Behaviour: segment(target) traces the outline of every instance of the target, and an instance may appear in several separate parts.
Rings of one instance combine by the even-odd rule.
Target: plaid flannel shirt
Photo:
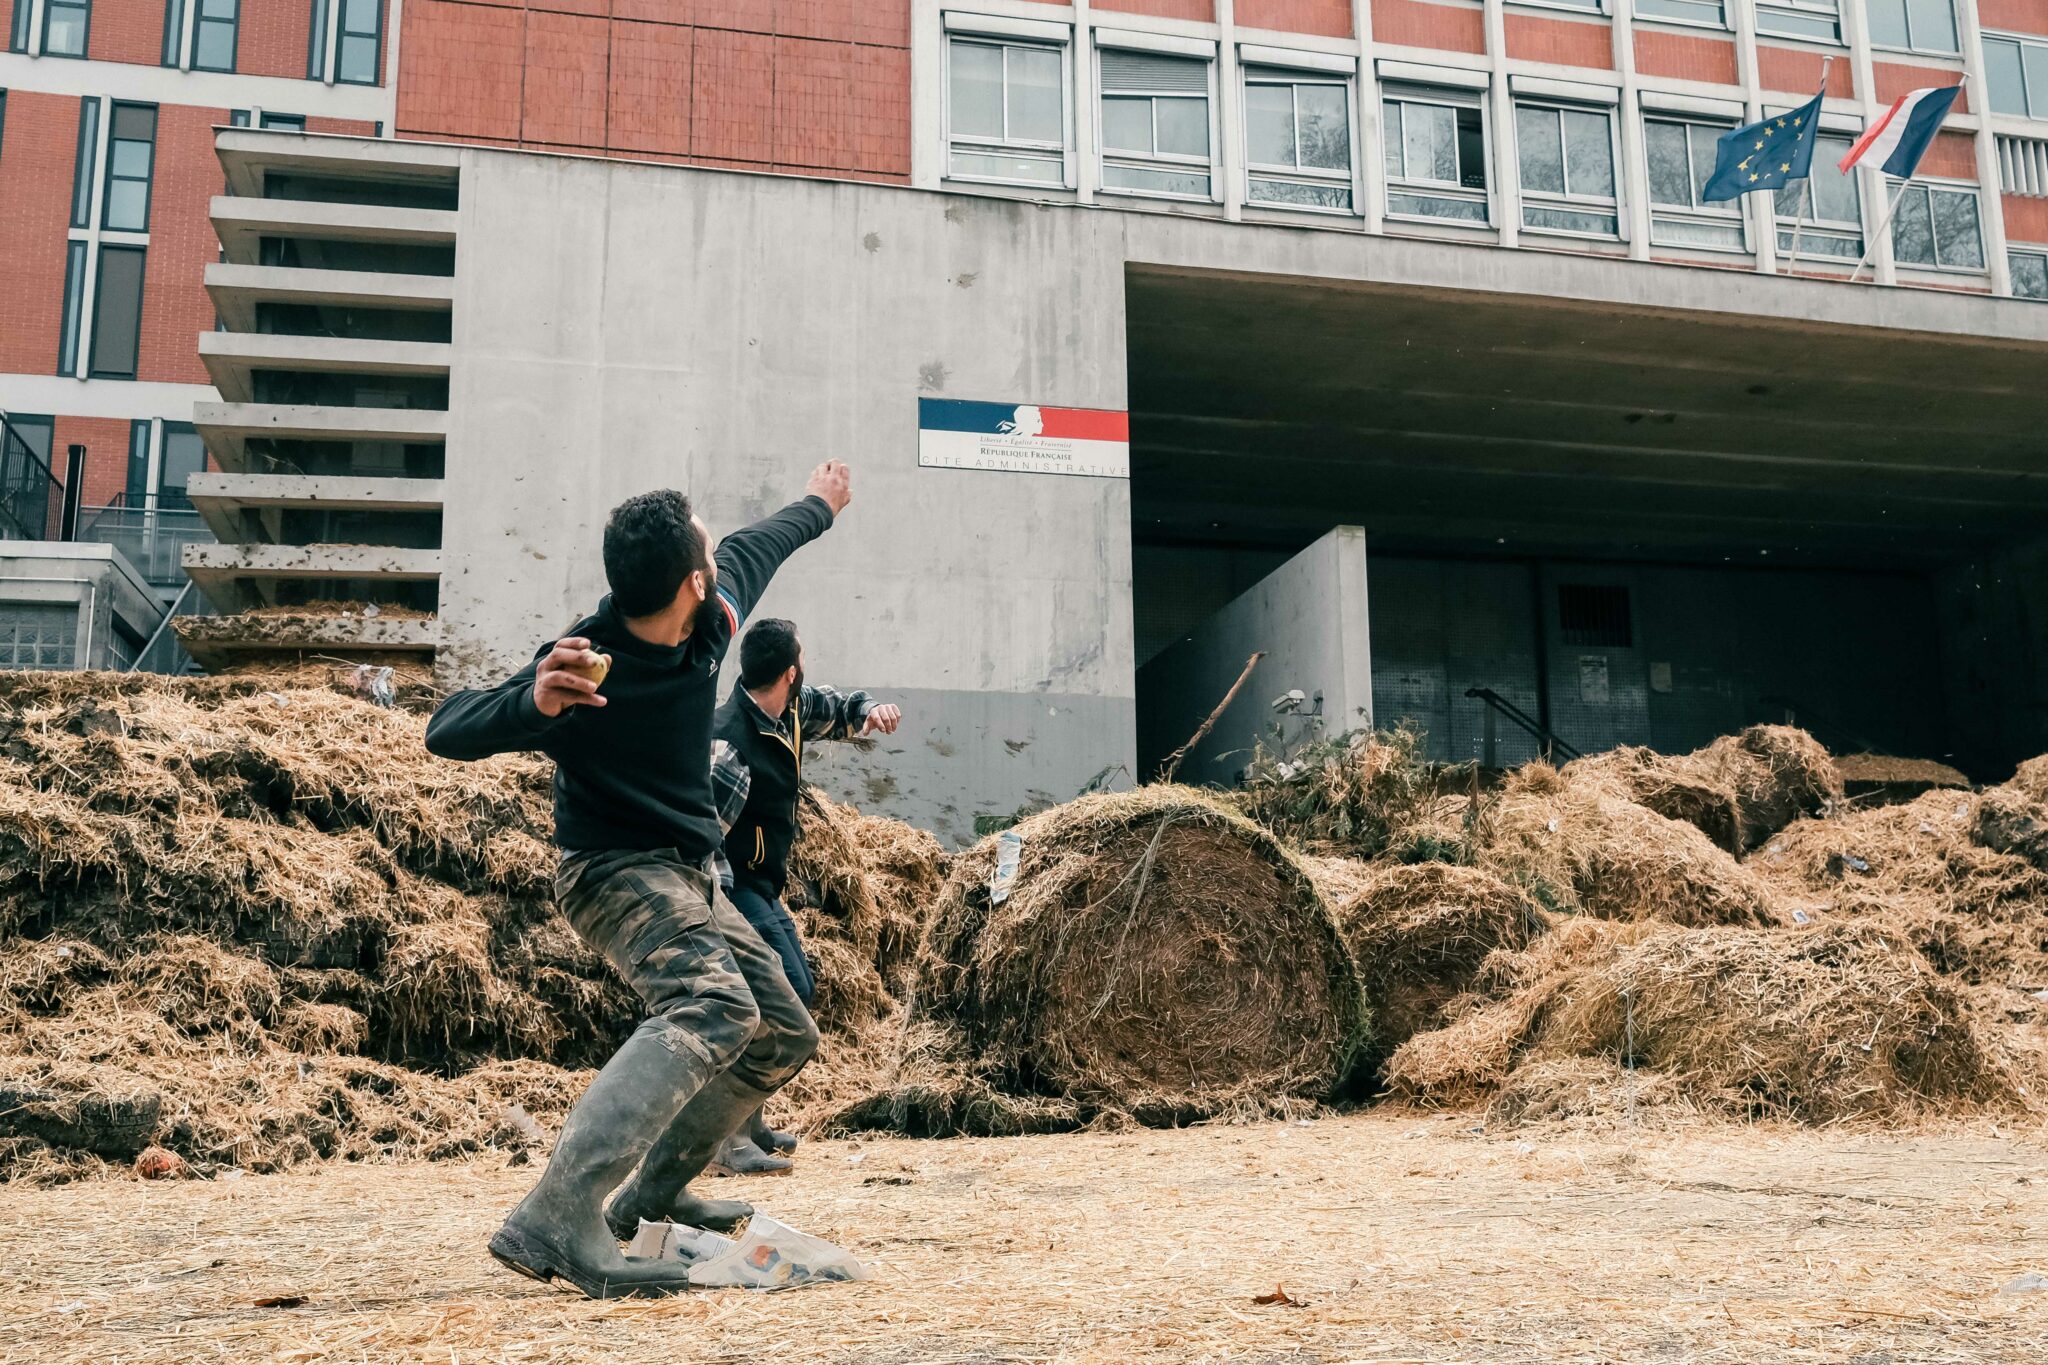
[[[804,686],[799,707],[805,740],[844,739],[856,737],[874,703],[866,690],[843,694],[830,686]],[[737,749],[724,739],[713,740],[711,774],[714,802],[722,832],[727,834],[743,812],[751,789],[751,772]],[[729,894],[735,885],[732,869],[722,844],[713,857],[713,867],[724,890]],[[752,708],[756,718],[780,729],[786,735],[790,733],[790,711],[786,709],[780,720],[770,721],[749,695],[743,692],[743,707]]]

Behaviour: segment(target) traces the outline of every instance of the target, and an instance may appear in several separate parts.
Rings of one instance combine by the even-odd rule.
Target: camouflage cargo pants
[[[763,1091],[774,1091],[795,1076],[816,1049],[818,1034],[808,1011],[791,988],[779,958],[725,896],[707,869],[686,863],[672,851],[607,851],[564,855],[556,880],[558,903],[580,937],[603,956],[639,996],[650,1014],[641,1030],[654,1030],[670,1051],[703,1064],[706,1079],[730,1068],[736,1077]]]

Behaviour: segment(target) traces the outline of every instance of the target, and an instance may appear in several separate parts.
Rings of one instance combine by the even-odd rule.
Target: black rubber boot
[[[565,1279],[590,1298],[672,1295],[689,1289],[687,1267],[678,1262],[623,1257],[601,1213],[605,1195],[628,1174],[699,1089],[707,1066],[692,1053],[671,1051],[664,1037],[668,1026],[649,1024],[634,1033],[600,1072],[569,1115],[542,1178],[489,1241],[490,1253],[509,1268],[537,1280]]]
[[[685,1187],[708,1167],[719,1146],[768,1095],[726,1071],[713,1079],[686,1105],[648,1151],[638,1170],[614,1198],[605,1216],[611,1230],[621,1240],[631,1239],[642,1220],[677,1222],[722,1230],[752,1215],[752,1207],[741,1201],[702,1200],[690,1195]]]
[[[766,1152],[743,1131],[732,1134],[720,1144],[708,1168],[710,1174],[722,1176],[788,1175],[793,1169],[793,1163],[788,1158]]]
[[[799,1144],[799,1139],[793,1134],[772,1128],[765,1122],[762,1109],[757,1109],[748,1119],[744,1130],[753,1143],[764,1152],[785,1155],[793,1154]]]

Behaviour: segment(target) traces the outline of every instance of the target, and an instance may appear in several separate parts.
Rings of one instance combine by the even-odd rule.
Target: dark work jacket
[[[796,805],[802,786],[802,757],[807,740],[846,738],[864,721],[871,702],[864,691],[843,698],[825,689],[805,687],[793,695],[781,721],[770,718],[744,689],[737,686],[713,718],[713,736],[732,745],[749,774],[746,804],[725,836],[725,853],[736,885],[749,887],[770,900],[779,899],[785,886],[789,855],[797,833]]]
[[[537,663],[551,651],[554,641],[544,643],[527,666],[496,688],[458,692],[440,704],[427,728],[426,747],[441,757],[468,760],[510,751],[540,751],[554,760],[555,842],[574,851],[675,849],[687,862],[706,862],[720,846],[721,828],[714,803],[709,770],[718,667],[742,624],[787,556],[832,526],[833,516],[824,500],[811,495],[760,522],[727,535],[716,547],[717,589],[698,612],[690,636],[674,648],[649,644],[632,635],[607,596],[596,611],[564,635],[589,638],[595,651],[611,655],[612,666],[601,688],[605,707],[572,706],[555,718],[543,717],[531,698]]]

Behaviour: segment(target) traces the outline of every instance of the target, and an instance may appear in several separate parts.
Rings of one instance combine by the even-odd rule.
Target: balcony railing
[[[196,510],[185,508],[135,508],[117,504],[81,509],[77,540],[114,545],[152,586],[175,587],[186,580],[181,563],[181,549],[188,543],[213,543],[214,537]]]
[[[49,538],[52,501],[61,486],[48,466],[4,418],[0,416],[0,539],[39,540]]]

